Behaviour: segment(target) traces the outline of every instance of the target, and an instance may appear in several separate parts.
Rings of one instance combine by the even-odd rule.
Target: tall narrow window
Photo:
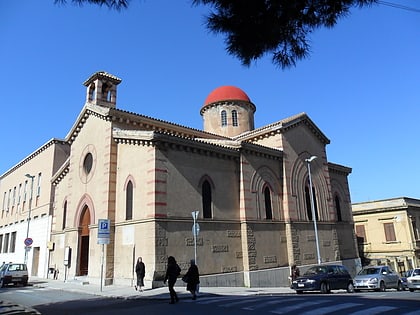
[[[28,185],[28,180],[25,180],[24,191],[24,202],[26,202],[27,195]]]
[[[13,190],[13,200],[12,205],[14,206],[16,203],[16,185]]]
[[[3,208],[2,206],[3,211],[6,210],[6,204],[7,196],[7,192],[4,192],[3,203]]]
[[[0,237],[0,254],[2,252],[3,248],[3,234],[1,234]]]
[[[306,207],[308,218],[309,220],[313,220],[311,205],[310,194],[309,190],[309,186],[306,186],[305,189],[305,195]],[[319,216],[318,213],[316,196],[314,187],[312,187],[312,189],[314,205],[315,216],[317,221],[319,220]]]
[[[412,226],[414,234],[415,240],[419,240],[419,232],[416,224],[416,220],[414,219],[412,219]]]
[[[3,250],[4,253],[8,253],[9,245],[9,235],[11,234],[7,233],[6,233],[4,237]]]
[[[11,235],[10,242],[9,251],[10,253],[14,253],[15,252],[16,240],[16,232],[12,232]]]
[[[232,112],[232,125],[234,126],[238,126],[238,119],[237,112],[238,111],[234,110]]]
[[[385,234],[386,242],[394,242],[396,241],[396,237],[394,228],[394,224],[392,222],[390,223],[384,223],[384,230]]]
[[[67,201],[65,201],[63,209],[63,215],[62,226],[62,230],[64,230],[66,226],[67,209]]]
[[[367,242],[366,237],[365,226],[363,225],[357,225],[355,226],[357,239],[358,243],[365,243]]]
[[[11,197],[11,193],[12,193],[11,189],[9,189],[8,196],[7,211],[9,211],[10,207]]]
[[[265,208],[266,218],[267,220],[271,220],[272,218],[272,213],[271,196],[271,192],[268,186],[264,190],[264,194]]]
[[[202,199],[203,217],[206,218],[212,218],[212,212],[211,208],[212,202],[212,193],[210,183],[206,180],[205,180],[202,185]]]
[[[37,195],[39,198],[41,191],[41,173],[38,174],[37,187]]]
[[[126,188],[126,220],[131,220],[133,216],[133,185],[131,181],[129,181]]]
[[[335,205],[337,217],[337,221],[342,221],[342,215],[341,210],[340,199],[338,195],[336,195],[335,198]]]
[[[221,112],[221,125],[223,126],[227,126],[227,114],[225,110],[224,110],[222,111]]]
[[[22,185],[20,182],[18,190],[18,205],[19,205],[21,201],[22,189]]]

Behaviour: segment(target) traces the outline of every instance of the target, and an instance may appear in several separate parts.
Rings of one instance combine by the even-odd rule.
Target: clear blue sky
[[[327,148],[327,155],[330,162],[353,168],[349,180],[352,202],[358,202],[405,196],[420,199],[420,172],[420,13],[381,5],[363,9],[354,9],[351,15],[341,20],[335,28],[317,30],[311,38],[312,55],[294,68],[286,70],[277,69],[268,57],[247,68],[225,52],[223,37],[210,34],[204,26],[205,7],[192,7],[189,0],[133,0],[128,10],[117,12],[95,6],[55,5],[53,0],[15,0],[0,2],[0,18],[1,46],[0,53],[1,137],[0,175],[5,172],[52,138],[65,138],[85,102],[85,88],[81,83],[99,69],[109,72],[123,79],[118,91],[118,108],[173,122],[202,130],[202,121],[199,111],[207,95],[220,85],[234,85],[244,90],[257,107],[255,118],[256,128],[305,111],[331,141]],[[393,0],[391,2],[420,9],[420,0]]]

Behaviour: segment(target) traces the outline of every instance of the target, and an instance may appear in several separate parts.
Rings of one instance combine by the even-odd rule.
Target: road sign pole
[[[194,257],[195,263],[197,266],[197,239],[198,229],[198,225],[196,222],[199,212],[200,211],[194,211],[192,212],[193,222],[193,227],[194,245]]]

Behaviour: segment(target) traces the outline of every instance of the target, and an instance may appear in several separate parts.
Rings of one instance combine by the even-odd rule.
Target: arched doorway
[[[78,262],[79,270],[78,275],[83,276],[88,275],[89,251],[89,235],[90,213],[89,206],[85,206],[82,211],[80,219],[79,245],[80,246],[79,255],[79,264]]]

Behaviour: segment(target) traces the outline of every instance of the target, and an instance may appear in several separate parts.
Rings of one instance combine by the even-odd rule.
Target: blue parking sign
[[[110,238],[110,220],[108,219],[99,219],[98,222],[98,244],[109,244]]]

